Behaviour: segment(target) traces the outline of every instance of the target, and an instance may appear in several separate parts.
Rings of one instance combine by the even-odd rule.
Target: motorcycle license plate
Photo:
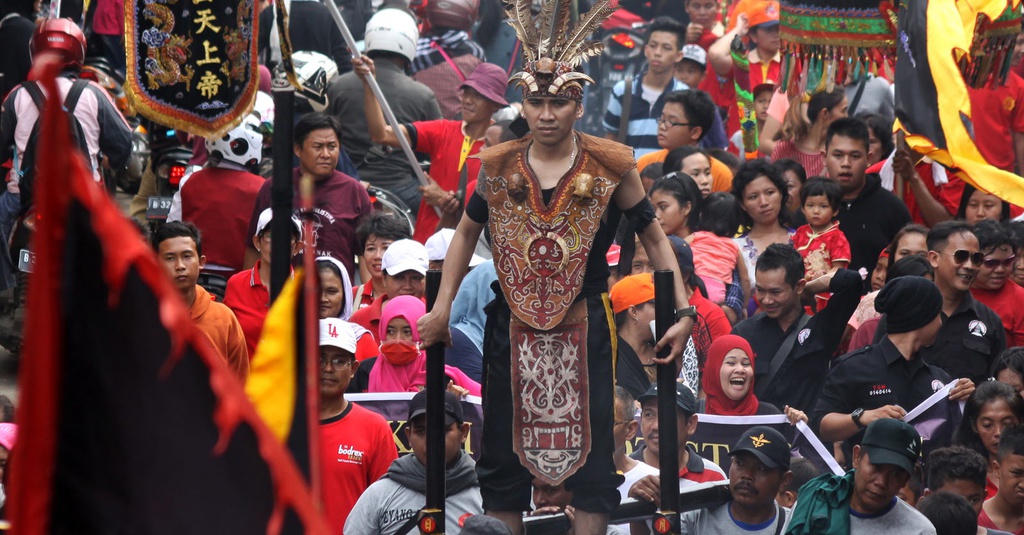
[[[30,273],[34,272],[35,262],[35,254],[27,249],[20,249],[18,257],[18,269],[23,272]]]
[[[160,197],[154,196],[148,198],[147,204],[146,215],[146,220],[158,220],[162,221],[167,219],[172,203],[172,197]]]

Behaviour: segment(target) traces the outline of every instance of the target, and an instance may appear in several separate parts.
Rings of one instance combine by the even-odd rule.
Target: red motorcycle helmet
[[[479,0],[429,0],[426,4],[426,17],[432,28],[446,28],[465,31],[469,31],[477,20],[479,9]]]
[[[33,59],[44,52],[51,51],[58,53],[63,59],[65,68],[81,68],[85,59],[86,43],[85,37],[78,25],[68,18],[48,19],[38,25],[31,39],[30,49]]]

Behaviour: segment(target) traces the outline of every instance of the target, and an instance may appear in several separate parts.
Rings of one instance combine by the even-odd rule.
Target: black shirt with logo
[[[807,412],[811,411],[819,396],[824,379],[850,317],[859,303],[861,292],[861,278],[857,272],[841,268],[833,276],[828,287],[831,294],[827,307],[808,321],[800,331],[784,363],[758,399],[781,408],[788,406]],[[786,338],[798,326],[799,318],[785,332],[780,328],[778,321],[761,312],[739,323],[733,328],[733,333],[747,340],[754,352],[755,386],[767,379],[772,362]]]
[[[927,362],[942,369],[954,378],[970,378],[976,385],[988,379],[993,361],[1006,349],[1006,336],[1001,319],[993,310],[974,299],[969,292],[954,313],[950,316],[942,315],[943,324],[934,343],[920,350],[919,355]],[[876,342],[886,333],[886,319],[883,315],[876,333]]]
[[[860,407],[867,411],[888,405],[898,405],[908,412],[921,403],[952,380],[950,375],[938,367],[927,363],[917,355],[911,360],[906,359],[886,336],[878,343],[855,351],[841,357],[829,372],[811,419],[811,428],[819,434],[821,421],[829,413],[849,414]],[[859,443],[863,434],[863,430],[848,441],[853,444]]]

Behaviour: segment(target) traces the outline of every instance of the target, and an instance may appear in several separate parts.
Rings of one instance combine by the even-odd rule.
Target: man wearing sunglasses
[[[1012,347],[1024,345],[1024,308],[1019,305],[1024,302],[1024,288],[1010,281],[1016,260],[1014,249],[1014,238],[1007,226],[994,220],[982,220],[975,225],[974,232],[979,241],[980,249],[985,257],[971,288],[971,294],[978,301],[986,305],[998,314],[1001,319],[1008,345]]]
[[[944,370],[952,377],[969,378],[977,384],[985,380],[993,361],[1006,347],[1006,335],[1000,317],[990,308],[972,297],[970,290],[986,258],[970,225],[962,221],[947,221],[935,225],[929,232],[926,239],[928,249],[927,258],[934,269],[935,283],[943,297],[941,316],[942,324],[934,343],[921,349],[920,354],[927,362]],[[886,333],[886,318],[882,317],[876,336],[876,341]]]

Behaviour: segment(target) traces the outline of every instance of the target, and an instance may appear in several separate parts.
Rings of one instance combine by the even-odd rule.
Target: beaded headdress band
[[[532,11],[532,0],[515,0],[505,9],[510,23],[523,45],[524,63],[523,70],[513,75],[508,82],[522,88],[524,98],[539,96],[556,96],[578,101],[583,99],[583,83],[595,83],[590,77],[576,70],[587,58],[599,55],[604,49],[603,43],[588,38],[614,11],[608,0],[600,0],[570,29],[571,17],[571,0],[543,0],[540,12],[535,16]]]

